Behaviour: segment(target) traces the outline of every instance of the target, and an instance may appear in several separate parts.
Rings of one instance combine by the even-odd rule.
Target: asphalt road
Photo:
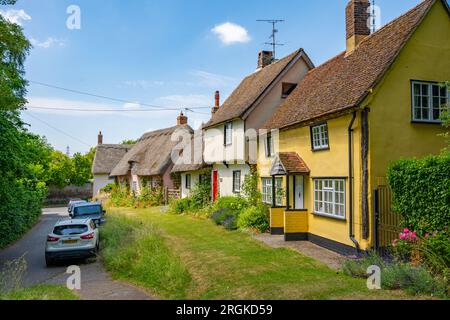
[[[27,271],[22,283],[26,287],[38,284],[58,284],[65,285],[70,274],[65,273],[69,265],[79,265],[81,272],[81,290],[78,292],[82,299],[93,300],[148,300],[153,298],[150,295],[136,287],[120,282],[112,280],[110,276],[105,270],[99,258],[85,261],[70,261],[50,268],[46,267],[45,258],[45,245],[46,237],[51,231],[55,223],[60,219],[68,217],[67,208],[53,208],[49,209],[43,209],[43,213],[38,223],[20,240],[6,248],[0,251],[0,268],[8,261],[24,256],[27,263]]]

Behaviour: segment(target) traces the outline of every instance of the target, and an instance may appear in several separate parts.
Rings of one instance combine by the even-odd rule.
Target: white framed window
[[[346,209],[345,202],[345,179],[314,179],[314,211],[316,214],[328,216],[333,218],[344,219],[346,218],[345,209]]]
[[[443,112],[449,110],[450,92],[446,87],[442,87],[437,83],[428,82],[412,81],[412,116],[413,121],[424,122],[430,122],[441,123],[440,117]]]
[[[263,203],[267,204],[272,205],[272,178],[262,178],[262,199]],[[276,178],[276,205],[278,206],[282,206],[282,193],[281,195],[282,187],[282,178]]]
[[[224,145],[231,145],[232,143],[232,122],[227,122],[229,123],[225,123],[224,128]]]
[[[326,122],[325,124],[321,124],[316,126],[311,127],[311,135],[312,149],[315,150],[321,150],[328,149],[329,145],[328,130]]]
[[[237,170],[239,171],[233,171],[233,192],[236,193],[240,193],[241,191],[241,171]]]
[[[273,157],[275,154],[274,149],[274,145],[273,138],[271,134],[268,134],[265,140],[265,145],[266,157],[271,158],[269,157]]]

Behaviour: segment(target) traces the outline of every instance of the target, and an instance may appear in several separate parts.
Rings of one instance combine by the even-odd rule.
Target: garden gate
[[[374,241],[375,247],[380,253],[384,254],[388,246],[392,244],[394,240],[398,238],[401,231],[401,218],[399,214],[392,211],[392,195],[389,186],[380,186],[375,191],[374,197],[375,207],[374,224],[375,228],[374,233],[375,237]]]

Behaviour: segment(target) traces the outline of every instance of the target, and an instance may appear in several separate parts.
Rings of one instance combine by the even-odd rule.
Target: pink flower
[[[406,239],[406,235],[403,233],[401,233],[399,237],[402,241],[403,240]]]
[[[410,232],[408,228],[405,228],[403,231],[403,233],[408,234]]]

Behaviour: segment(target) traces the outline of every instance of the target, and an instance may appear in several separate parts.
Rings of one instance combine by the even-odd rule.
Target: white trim
[[[411,104],[412,120],[416,122],[430,122],[439,124],[443,122],[439,119],[437,120],[433,119],[433,110],[434,112],[433,103],[433,98],[434,100],[433,91],[433,86],[439,86],[439,83],[435,82],[417,81],[411,81]],[[416,106],[415,101],[416,96],[415,91],[415,85],[420,85],[419,96],[418,94],[419,99],[426,97],[428,98],[428,103],[426,107],[423,107],[420,102],[420,106]],[[422,112],[420,118],[416,118],[416,109],[425,110],[423,109],[428,109],[428,119],[422,119]],[[422,85],[427,85],[427,96],[422,95]],[[449,107],[450,95],[450,90],[447,90],[447,108]]]
[[[323,124],[312,126],[311,131],[312,138],[311,136],[313,150],[319,150],[328,149],[329,147],[329,141],[328,128],[327,123],[323,123]]]

